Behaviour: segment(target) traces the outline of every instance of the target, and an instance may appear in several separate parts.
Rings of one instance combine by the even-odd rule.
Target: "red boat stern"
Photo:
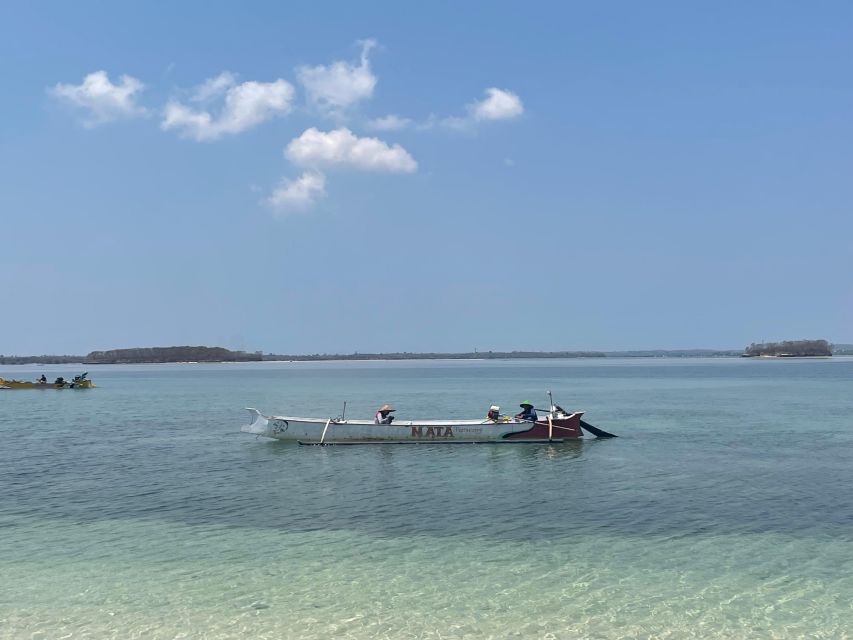
[[[510,434],[504,437],[504,440],[549,440],[549,431],[551,440],[556,441],[583,439],[583,433],[580,423],[584,412],[576,412],[567,416],[563,415],[557,418],[553,418],[550,425],[547,417],[536,422],[531,429]]]

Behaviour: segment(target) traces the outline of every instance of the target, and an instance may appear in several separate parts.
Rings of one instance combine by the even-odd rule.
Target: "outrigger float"
[[[396,421],[392,424],[376,424],[372,421],[346,419],[342,416],[328,419],[285,416],[268,416],[253,408],[247,408],[251,416],[251,422],[241,427],[241,432],[286,441],[295,441],[302,445],[412,444],[425,443],[466,444],[495,443],[557,443],[584,438],[584,430],[600,438],[617,437],[585,422],[582,418],[584,412],[569,413],[552,403],[546,417],[531,421],[509,418],[477,420],[430,420]]]
[[[66,381],[63,377],[57,378],[53,383],[39,380],[35,381],[8,380],[0,377],[0,389],[90,389],[96,386],[92,381],[87,378],[88,373],[83,373],[82,375],[76,376],[70,381]]]

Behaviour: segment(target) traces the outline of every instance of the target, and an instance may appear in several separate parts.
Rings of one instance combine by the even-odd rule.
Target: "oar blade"
[[[614,434],[607,432],[592,425],[581,419],[580,422],[581,427],[589,432],[599,438],[612,438],[619,437]]]

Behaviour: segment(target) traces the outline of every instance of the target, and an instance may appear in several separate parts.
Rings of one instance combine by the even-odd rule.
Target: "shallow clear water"
[[[0,391],[0,638],[692,638],[849,638],[853,615],[853,358],[826,360],[597,360],[478,362],[274,363],[235,365],[96,366],[89,373],[100,387],[87,391]],[[478,417],[494,402],[510,413],[522,398],[546,404],[546,388],[563,407],[587,410],[586,420],[620,435],[619,439],[555,445],[301,447],[240,434],[248,405],[270,412],[323,417],[339,415],[346,399],[348,417],[370,416],[381,403],[394,402],[400,417]],[[26,378],[67,374],[69,367],[0,367],[0,376]]]

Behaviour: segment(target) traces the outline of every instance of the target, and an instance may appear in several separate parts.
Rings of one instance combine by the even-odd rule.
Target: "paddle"
[[[604,431],[598,428],[593,426],[581,419],[580,422],[581,427],[594,435],[599,438],[610,438],[619,437],[614,434]]]

